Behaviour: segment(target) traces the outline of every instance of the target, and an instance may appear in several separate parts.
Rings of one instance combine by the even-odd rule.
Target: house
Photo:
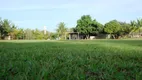
[[[82,34],[81,34],[78,32],[70,32],[68,33],[69,35],[69,40],[83,39],[86,39],[86,35]],[[100,34],[96,35],[91,35],[90,34],[89,39],[93,40],[94,39],[109,39],[110,37],[110,35],[108,34]]]
[[[71,32],[67,33],[69,34],[69,40],[73,40],[80,39],[85,39],[87,37],[85,35],[81,34],[78,32]]]
[[[3,39],[7,40],[11,40],[11,36],[7,36]]]
[[[79,39],[79,32],[71,32],[67,33],[69,34],[69,40],[72,40]]]

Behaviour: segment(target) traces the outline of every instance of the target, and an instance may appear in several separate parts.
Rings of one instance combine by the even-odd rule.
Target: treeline
[[[90,15],[84,15],[79,19],[77,21],[76,27],[71,28],[67,28],[64,22],[59,23],[58,25],[55,33],[47,31],[46,30],[46,34],[43,33],[45,33],[44,30],[32,29],[26,29],[18,28],[17,26],[7,19],[1,19],[0,17],[0,39],[5,39],[9,37],[13,40],[19,39],[34,40],[39,40],[46,39],[44,40],[51,39],[67,39],[69,37],[68,33],[71,32],[78,32],[83,35],[85,35],[85,37],[86,39],[93,35],[94,36],[96,36],[100,34],[108,34],[112,37],[111,38],[117,39],[115,38],[123,38],[134,37],[134,35],[138,35],[140,37],[142,34],[141,35],[142,25],[142,20],[140,17],[139,19],[130,21],[129,23],[116,20],[112,20],[103,25],[104,24],[99,23],[96,19],[92,19]]]
[[[0,19],[0,39],[8,39],[9,36],[11,40],[20,40],[18,39],[25,40],[23,39],[28,40],[34,40],[35,38],[35,40],[50,39],[54,39],[58,36],[55,36],[58,34],[46,31],[46,34],[44,34],[44,30],[34,29],[28,29],[30,28],[26,29],[18,28],[17,26],[7,19]]]
[[[96,36],[100,34],[110,34],[111,37],[115,39],[116,38],[125,38],[132,37],[137,34],[138,36],[139,34],[139,38],[141,36],[142,24],[142,19],[138,18],[140,19],[130,21],[130,23],[120,21],[116,20],[112,20],[108,22],[104,25],[103,25],[96,20],[97,19],[92,19],[90,15],[84,15],[78,20],[77,21],[77,25],[74,29],[75,32],[78,32],[82,34],[86,35],[86,38],[89,38],[90,35],[96,35]]]

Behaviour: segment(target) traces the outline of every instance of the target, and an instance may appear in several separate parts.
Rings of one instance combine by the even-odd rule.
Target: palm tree
[[[140,30],[142,27],[142,19],[140,18],[138,19],[137,20],[137,26],[139,33],[139,37],[140,35]]]
[[[137,30],[137,28],[136,23],[137,25],[136,20],[135,22],[134,20],[130,22],[131,28],[130,35],[131,33],[134,37],[134,32],[138,31]]]

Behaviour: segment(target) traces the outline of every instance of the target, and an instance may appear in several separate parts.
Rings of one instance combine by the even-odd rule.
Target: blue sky
[[[5,18],[10,20],[14,23],[20,28],[29,28],[33,29],[37,28],[39,29],[43,29],[43,26],[47,26],[47,30],[50,31],[55,31],[59,22],[65,22],[66,26],[69,27],[75,27],[77,19],[79,19],[82,15],[86,15],[88,14],[92,16],[92,18],[94,18],[96,19],[103,24],[109,21],[110,20],[115,19],[128,22],[131,20],[138,19],[136,18],[142,17],[142,0],[0,0],[0,17]]]

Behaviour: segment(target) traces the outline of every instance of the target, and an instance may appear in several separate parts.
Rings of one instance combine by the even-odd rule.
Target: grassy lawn
[[[0,80],[95,80],[93,79],[100,80],[142,80],[142,40],[95,40],[85,41],[81,40],[83,41],[0,41]]]

